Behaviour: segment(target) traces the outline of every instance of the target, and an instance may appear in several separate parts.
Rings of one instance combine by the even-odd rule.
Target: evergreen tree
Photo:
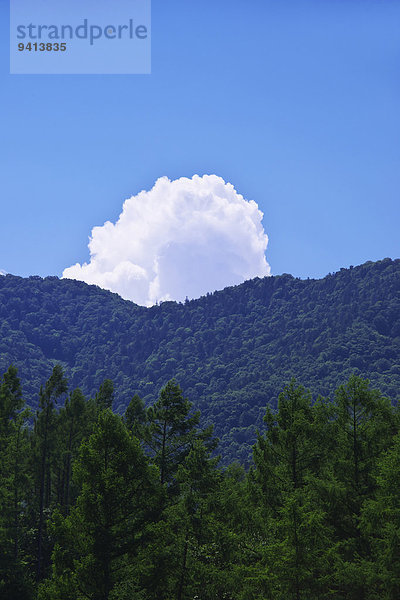
[[[61,365],[56,365],[53,369],[52,375],[46,383],[45,388],[41,387],[39,397],[39,410],[36,416],[34,427],[34,456],[38,461],[38,468],[36,472],[36,491],[38,502],[38,521],[36,567],[36,579],[39,583],[48,567],[49,559],[49,548],[44,543],[44,537],[46,526],[44,512],[50,506],[52,490],[52,460],[56,442],[55,436],[56,428],[55,406],[59,397],[67,392],[67,384]]]
[[[179,466],[190,452],[195,439],[200,439],[206,442],[210,449],[216,446],[217,440],[211,440],[212,432],[211,427],[202,431],[198,429],[200,415],[199,411],[190,415],[191,403],[183,395],[182,390],[173,379],[162,389],[158,400],[153,406],[149,408],[147,413],[149,424],[146,442],[152,454],[154,462],[160,469],[160,478],[161,484],[170,483],[176,474]]]
[[[82,441],[90,432],[90,415],[88,415],[88,406],[80,389],[76,388],[67,399],[64,406],[60,411],[58,415],[58,420],[59,460],[57,478],[57,495],[58,505],[61,506],[66,514],[68,513],[71,499],[71,477],[72,465]]]
[[[371,556],[363,564],[368,593],[367,598],[373,600],[397,600],[400,596],[400,458],[400,433],[394,438],[392,447],[384,453],[379,461],[376,480],[377,488],[375,497],[366,500],[363,506],[360,527],[362,535],[369,538],[371,546]]]
[[[40,391],[40,405],[32,426],[29,411],[25,410],[16,369],[12,366],[0,380],[0,598],[6,600],[180,600],[352,600],[396,600],[400,595],[400,413],[377,391],[370,388],[368,381],[354,376],[337,390],[334,403],[320,398],[313,403],[310,394],[293,380],[280,394],[277,411],[266,410],[266,432],[259,434],[254,450],[254,465],[247,474],[237,463],[222,472],[211,452],[217,447],[210,428],[200,430],[198,413],[191,413],[191,405],[175,381],[167,383],[154,406],[146,410],[141,399],[135,394],[123,417],[111,413],[113,390],[110,380],[104,381],[96,398],[86,401],[80,389],[75,389],[60,408],[58,402],[68,387],[59,364]]]
[[[180,501],[175,510],[179,516],[179,525],[180,531],[178,539],[181,550],[178,572],[176,598],[182,600],[188,597],[185,592],[186,588],[191,589],[190,598],[205,592],[204,586],[207,582],[207,561],[203,564],[202,549],[205,544],[213,539],[212,523],[209,502],[219,483],[220,475],[216,468],[219,458],[211,458],[210,453],[201,440],[195,440],[191,449],[185,460],[178,468],[177,478],[180,484],[181,496]]]
[[[260,491],[259,496],[264,510],[265,526],[264,534],[268,545],[268,566],[271,584],[274,590],[273,596],[276,600],[290,598],[295,600],[319,598],[326,584],[325,578],[329,567],[328,552],[330,545],[330,532],[325,515],[315,491],[319,487],[317,482],[321,468],[321,451],[317,443],[320,423],[315,417],[309,393],[292,381],[279,396],[278,411],[276,415],[267,409],[266,417],[267,431],[263,436],[259,436],[254,452],[255,470],[252,476]]]
[[[95,398],[98,405],[101,409],[111,408],[114,400],[114,385],[111,379],[105,379],[101,385],[97,394]]]
[[[376,390],[370,389],[368,380],[352,375],[347,384],[338,388],[335,401],[336,415],[336,450],[333,468],[337,484],[336,507],[330,513],[330,519],[336,533],[338,559],[336,564],[337,590],[343,598],[356,600],[367,597],[368,591],[363,565],[368,562],[371,550],[368,537],[363,535],[360,522],[363,503],[375,495],[377,467],[382,454],[391,444],[393,436],[397,429],[397,418],[389,402]]]
[[[24,551],[24,537],[21,523],[23,519],[28,498],[29,477],[27,465],[29,443],[28,438],[27,419],[29,415],[29,410],[21,411],[23,404],[20,384],[15,367],[10,367],[3,377],[0,386],[0,597],[5,600],[12,600],[17,597],[23,600],[30,597],[32,588],[26,569],[26,557]]]
[[[156,475],[149,467],[137,440],[131,437],[119,417],[106,410],[100,414],[97,426],[87,442],[82,445],[74,470],[74,479],[80,491],[76,504],[66,518],[56,514],[53,532],[57,541],[53,555],[54,564],[53,577],[41,587],[39,598],[78,598],[83,597],[95,600],[104,600],[134,597],[138,590],[139,573],[134,561],[143,540],[143,532],[148,521],[155,518],[154,510],[157,503]]]
[[[131,400],[126,410],[124,417],[125,422],[127,427],[132,433],[136,437],[140,440],[144,440],[146,436],[147,414],[146,409],[144,403],[136,393]]]

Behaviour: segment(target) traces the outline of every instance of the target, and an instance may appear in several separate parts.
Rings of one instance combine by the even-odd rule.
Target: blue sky
[[[232,183],[245,198],[255,200],[264,214],[263,226],[269,237],[267,257],[273,275],[288,272],[301,277],[318,277],[350,265],[399,255],[400,184],[400,3],[396,0],[251,0],[206,0],[198,1],[152,0],[152,75],[9,75],[8,10],[6,1],[1,3],[0,69],[1,89],[1,164],[0,269],[19,275],[61,275],[64,268],[89,259],[87,244],[92,227],[117,218],[124,200],[143,189],[150,189],[157,178],[215,174]]]

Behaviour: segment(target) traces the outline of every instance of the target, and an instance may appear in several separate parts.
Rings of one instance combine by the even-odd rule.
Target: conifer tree
[[[181,498],[177,509],[180,525],[180,537],[181,554],[179,563],[176,599],[181,600],[186,597],[185,588],[191,586],[193,593],[199,595],[204,588],[207,578],[198,580],[198,569],[203,576],[204,566],[201,561],[202,547],[208,541],[212,540],[212,526],[210,522],[210,506],[209,501],[210,497],[216,490],[219,484],[220,474],[216,468],[220,457],[211,458],[210,453],[201,440],[195,440],[191,449],[185,460],[178,468],[177,478],[180,484]],[[190,586],[190,579],[194,580]]]
[[[96,395],[95,399],[100,409],[111,408],[114,400],[114,385],[111,379],[105,379],[100,386],[99,391]]]
[[[57,401],[67,390],[67,384],[61,365],[56,365],[53,369],[52,375],[46,383],[40,390],[39,399],[39,409],[35,419],[33,440],[35,449],[35,455],[38,461],[37,480],[38,516],[37,548],[36,561],[36,577],[37,583],[42,579],[47,568],[49,559],[48,550],[44,545],[44,534],[46,526],[44,512],[50,505],[52,488],[52,464],[51,460],[55,445],[55,406]]]
[[[204,440],[210,449],[216,446],[217,440],[211,440],[212,432],[212,426],[202,431],[198,429],[200,415],[199,411],[190,415],[191,403],[183,395],[182,388],[172,379],[161,391],[159,399],[153,406],[149,408],[147,413],[149,424],[146,442],[152,454],[154,462],[160,469],[160,484],[170,483],[177,472],[179,466],[190,452],[195,439]]]
[[[39,598],[86,598],[96,600],[107,600],[111,598],[134,597],[137,592],[139,574],[134,561],[138,551],[143,542],[143,534],[147,522],[156,517],[154,512],[157,501],[157,475],[148,466],[138,441],[131,437],[119,417],[106,410],[101,413],[94,432],[82,446],[74,468],[74,480],[80,491],[75,505],[68,516],[56,515],[53,531],[57,543],[53,554],[54,566],[53,577],[41,587]]]
[[[393,445],[384,452],[379,460],[376,478],[377,489],[375,497],[367,499],[363,504],[360,526],[362,535],[370,540],[371,554],[363,563],[363,571],[368,591],[368,599],[375,600],[397,600],[400,596],[400,457],[400,433],[393,438]]]
[[[59,433],[58,437],[60,446],[59,451],[58,479],[57,492],[58,505],[61,506],[66,514],[68,513],[71,499],[71,479],[72,465],[82,441],[89,433],[90,426],[87,411],[88,406],[80,389],[76,388],[66,400],[65,404],[58,414],[58,425]]]
[[[278,411],[275,415],[268,408],[265,419],[267,427],[266,433],[258,438],[254,451],[255,469],[253,477],[261,492],[260,498],[264,507],[265,523],[265,535],[268,542],[268,555],[271,585],[275,581],[279,582],[274,589],[273,597],[278,599],[308,600],[319,597],[326,583],[325,578],[328,568],[328,552],[330,544],[330,530],[326,521],[326,516],[320,505],[318,495],[313,491],[319,488],[316,482],[321,471],[320,456],[321,451],[317,444],[319,423],[315,418],[310,395],[293,380],[279,396]]]
[[[136,437],[140,440],[144,440],[146,436],[147,414],[146,409],[144,403],[136,393],[131,400],[125,412],[124,419],[127,427],[132,433]]]
[[[25,512],[28,499],[29,477],[27,465],[29,452],[27,421],[29,414],[28,410],[22,410],[23,404],[20,382],[17,376],[17,370],[12,365],[4,375],[0,384],[0,597],[6,600],[12,600],[17,597],[23,599],[30,597],[31,585],[28,574],[24,565],[25,561],[24,548],[24,536],[21,522]]]
[[[336,413],[336,449],[333,469],[339,492],[336,496],[336,509],[330,512],[330,520],[337,534],[338,560],[336,564],[337,590],[346,598],[356,600],[367,596],[368,590],[363,565],[368,561],[371,550],[368,537],[364,536],[360,523],[362,508],[365,501],[374,497],[377,488],[376,479],[378,464],[383,452],[391,445],[393,436],[398,428],[397,417],[389,401],[376,390],[370,388],[369,381],[353,375],[346,384],[339,387],[336,393],[335,403]]]

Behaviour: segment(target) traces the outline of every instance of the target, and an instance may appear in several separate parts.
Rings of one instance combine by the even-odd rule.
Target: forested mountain
[[[94,397],[104,379],[112,379],[115,387],[114,410],[122,414],[133,395],[137,392],[147,405],[155,401],[164,383],[175,377],[196,409],[200,409],[202,427],[214,422],[216,435],[221,439],[220,450],[225,456],[245,462],[267,405],[275,407],[283,384],[294,377],[314,393],[329,396],[354,373],[366,377],[394,402],[400,391],[400,261],[387,259],[330,274],[321,280],[301,280],[286,274],[249,281],[183,304],[168,302],[149,308],[140,307],[111,293],[78,281],[36,277],[22,278],[10,275],[0,276],[0,373],[14,363],[23,383],[23,395],[30,406],[37,406],[39,387],[49,376],[54,365],[59,362],[65,370],[70,389],[80,386],[84,394]]]

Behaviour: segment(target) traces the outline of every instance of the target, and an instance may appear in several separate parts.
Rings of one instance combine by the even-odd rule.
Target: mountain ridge
[[[204,424],[215,423],[223,454],[245,459],[267,405],[276,406],[277,396],[284,384],[293,376],[312,391],[314,398],[319,393],[328,396],[354,372],[367,378],[395,403],[400,389],[400,260],[385,259],[341,270],[320,279],[300,279],[288,274],[252,279],[185,303],[167,302],[148,308],[139,306],[111,292],[74,280],[6,275],[0,278],[0,370],[5,371],[12,362],[18,367],[28,404],[35,406],[40,385],[46,380],[53,365],[59,362],[64,368],[72,389],[80,386],[86,395],[93,395],[105,378],[113,379],[116,388],[115,411],[122,413],[133,394],[138,392],[148,405],[155,400],[161,387],[174,376],[196,409],[201,409]]]

